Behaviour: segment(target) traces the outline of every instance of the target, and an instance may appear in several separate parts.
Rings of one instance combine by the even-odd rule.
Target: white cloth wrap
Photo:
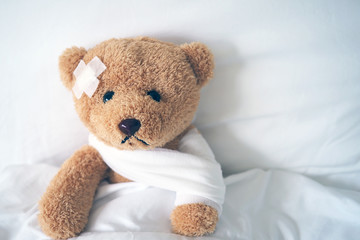
[[[148,185],[174,191],[176,192],[176,197],[175,206],[190,203],[203,203],[216,209],[220,215],[222,211],[222,205],[224,201],[225,190],[225,186],[220,165],[216,161],[213,153],[206,141],[195,128],[190,130],[180,141],[178,151],[161,148],[156,148],[152,150],[137,150],[133,151],[127,150],[119,150],[106,144],[99,140],[91,133],[89,137],[89,144],[98,150],[102,157],[109,167],[117,173],[131,180]]]

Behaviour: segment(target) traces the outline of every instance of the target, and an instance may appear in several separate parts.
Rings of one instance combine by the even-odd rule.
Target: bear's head
[[[145,37],[118,39],[111,39],[103,42],[88,50],[81,48],[73,47],[65,50],[59,59],[59,65],[61,78],[64,85],[71,90],[75,84],[76,78],[73,73],[81,60],[88,64],[96,55],[107,68],[98,76],[99,84],[91,98],[84,94],[78,99],[74,96],[76,110],[80,118],[92,134],[104,142],[119,149],[151,149],[157,147],[161,147],[170,142],[182,133],[190,125],[196,111],[200,96],[200,90],[212,77],[214,65],[212,55],[205,45],[198,43],[183,44],[179,46],[169,43]]]

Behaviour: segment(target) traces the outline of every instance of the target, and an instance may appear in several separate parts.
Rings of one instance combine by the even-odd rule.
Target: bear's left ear
[[[192,42],[194,43],[180,45],[181,48],[185,53],[189,61],[198,80],[198,84],[203,87],[213,76],[214,63],[214,59],[213,55],[209,49],[203,44],[198,42]]]
[[[85,55],[88,52],[83,48],[73,47],[65,50],[59,58],[59,64],[60,76],[62,81],[66,88],[68,88],[70,91],[73,86],[74,82],[74,78],[73,73],[80,61]]]

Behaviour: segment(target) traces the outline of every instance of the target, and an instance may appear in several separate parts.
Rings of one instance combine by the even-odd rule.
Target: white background
[[[252,1],[1,1],[0,6],[0,70],[1,74],[0,105],[1,167],[10,164],[43,162],[59,165],[79,147],[86,143],[87,131],[77,117],[73,107],[71,94],[61,85],[57,68],[57,58],[65,48],[75,45],[90,48],[99,42],[112,37],[127,37],[145,35],[179,43],[194,41],[202,41],[214,51],[216,64],[215,77],[204,90],[197,118],[195,122],[214,150],[218,160],[222,164],[225,175],[257,167],[264,168],[284,168],[311,175],[323,175],[317,168],[326,167],[337,173],[359,169],[360,147],[360,46],[360,1],[281,1],[256,0]]]

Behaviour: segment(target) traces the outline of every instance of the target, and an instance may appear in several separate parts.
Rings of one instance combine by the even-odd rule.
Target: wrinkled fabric
[[[58,1],[54,4],[44,0],[0,1],[1,58],[0,119],[0,169],[6,168],[0,175],[0,239],[50,239],[42,234],[37,223],[37,202],[65,159],[87,142],[88,132],[73,108],[72,93],[62,86],[58,70],[58,58],[63,50],[74,45],[90,48],[104,39],[145,35],[177,43],[197,41],[205,43],[214,54],[216,66],[213,80],[203,89],[195,124],[208,142],[223,170],[227,189],[222,214],[215,234],[198,239],[277,239],[322,239],[359,239],[360,149],[360,67],[359,31],[360,27],[360,2],[352,0],[339,1],[327,0],[295,1],[276,0],[230,1],[138,1],[138,5],[130,1],[110,1],[108,5],[100,1]],[[78,239],[193,239],[171,234],[169,217],[175,198],[174,192],[134,183],[112,184],[102,183],[98,190],[87,228]],[[39,162],[53,165],[38,165]],[[15,166],[11,164],[30,164]]]
[[[229,176],[225,180],[227,190],[223,207],[223,211],[214,234],[196,239],[203,240],[244,239],[249,240],[266,240],[319,239],[336,240],[340,239],[357,240],[360,235],[360,192],[321,184],[301,174],[284,171],[274,170],[266,171],[255,169],[246,172]],[[169,217],[173,208],[173,204],[176,196],[174,192],[134,182],[113,184],[102,182],[97,191],[85,231],[77,239],[115,239],[119,240],[138,239],[156,240],[160,239],[179,240],[187,240],[194,239],[171,233],[171,225]],[[52,177],[56,174],[59,168],[48,165],[20,165],[8,167],[0,173],[0,233],[1,239],[19,240],[26,239],[49,239],[41,231],[37,221],[38,208],[37,203]]]
[[[90,134],[88,143],[98,151],[107,165],[117,173],[136,182],[143,183],[147,185],[174,191],[177,193],[176,205],[191,203],[203,203],[213,207],[221,214],[222,209],[222,205],[224,201],[225,189],[221,168],[215,159],[214,155],[206,141],[201,135],[197,129],[193,128],[186,133],[180,140],[178,150],[173,150],[162,148],[156,148],[152,150],[137,150],[133,151],[127,150],[119,150],[106,144],[98,139],[95,135]]]

